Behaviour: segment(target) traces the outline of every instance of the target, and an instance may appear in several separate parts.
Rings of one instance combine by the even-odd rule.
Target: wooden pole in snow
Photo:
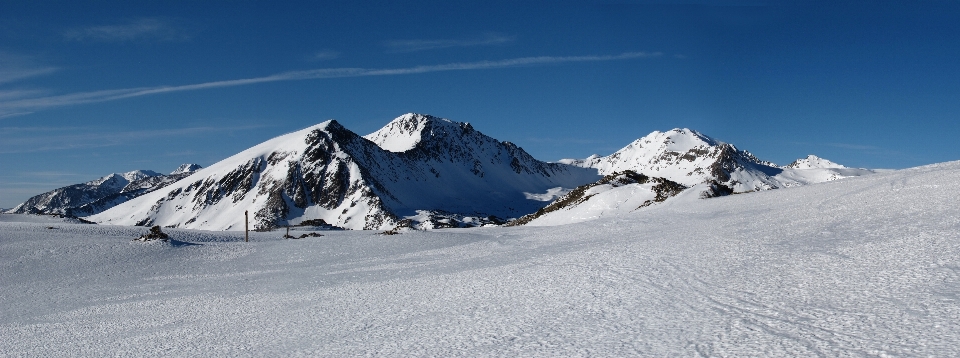
[[[245,211],[245,242],[249,242],[249,234],[248,215],[248,211]]]

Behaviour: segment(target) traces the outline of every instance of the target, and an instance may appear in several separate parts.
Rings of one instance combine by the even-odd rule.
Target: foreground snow
[[[19,215],[0,215],[0,338],[0,352],[16,356],[191,355],[274,356],[278,355],[515,356],[790,356],[960,355],[960,191],[960,161],[807,186],[703,200],[672,200],[635,213],[566,226],[460,229],[381,236],[369,231],[327,231],[319,238],[280,240],[282,232],[253,233],[250,244],[242,242],[242,233],[166,230],[176,242],[130,242],[147,228],[72,224]]]

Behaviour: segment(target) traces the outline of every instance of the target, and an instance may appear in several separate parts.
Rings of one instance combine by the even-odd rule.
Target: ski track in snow
[[[703,200],[666,202],[632,214],[565,226],[455,229],[381,236],[369,231],[321,231],[324,237],[282,241],[282,231],[251,233],[251,243],[243,243],[243,233],[164,229],[177,242],[131,242],[148,228],[75,224],[24,215],[0,215],[0,353],[15,356],[281,356],[844,356],[960,356],[960,230],[960,161],[807,186]]]

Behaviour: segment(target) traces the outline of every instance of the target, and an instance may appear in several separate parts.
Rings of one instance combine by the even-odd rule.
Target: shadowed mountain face
[[[429,222],[432,214],[458,218],[463,222],[476,222],[475,218],[512,218],[533,212],[547,204],[533,196],[557,187],[572,188],[599,179],[595,170],[538,161],[512,143],[498,141],[477,131],[470,125],[424,115],[410,114],[399,117],[365,139],[333,120],[270,140],[201,170],[188,179],[91,217],[95,222],[131,225],[156,225],[218,230],[239,230],[243,228],[244,212],[248,212],[254,228],[262,229],[320,219],[330,224],[353,229],[391,229],[406,217]]]

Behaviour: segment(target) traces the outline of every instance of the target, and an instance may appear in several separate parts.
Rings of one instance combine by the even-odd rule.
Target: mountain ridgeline
[[[71,185],[32,197],[8,212],[13,213],[59,215],[74,217],[80,217],[94,215],[142,195],[164,187],[188,176],[201,167],[196,164],[184,164],[168,175],[164,175],[148,170],[138,170],[125,173],[114,173],[95,180],[84,183]]]
[[[216,230],[243,229],[244,213],[248,211],[253,228],[263,229],[315,220],[350,229],[389,229],[409,218],[417,218],[413,226],[426,222],[448,221],[455,216],[460,223],[449,223],[454,226],[499,222],[535,211],[548,203],[541,199],[531,199],[530,193],[542,193],[556,187],[571,188],[598,180],[596,170],[537,160],[512,143],[498,141],[475,130],[472,126],[426,115],[408,114],[396,119],[382,129],[365,137],[357,135],[333,120],[270,140],[201,170],[189,178],[89,218],[100,223],[131,225],[153,225]]]
[[[91,182],[65,187],[37,196],[15,208],[13,212],[51,213],[82,217],[101,224],[154,226],[215,230],[244,230],[245,212],[253,229],[264,230],[289,225],[322,223],[350,229],[391,229],[404,226],[423,229],[501,224],[513,219],[512,225],[554,225],[631,212],[679,196],[697,199],[802,185],[868,174],[874,171],[846,167],[812,155],[780,168],[732,146],[686,128],[652,133],[605,157],[595,156],[550,163],[537,160],[513,143],[499,141],[478,131],[469,124],[413,113],[398,117],[374,133],[362,137],[332,120],[269,140],[205,168],[189,164],[166,176],[148,171],[115,174]]]

